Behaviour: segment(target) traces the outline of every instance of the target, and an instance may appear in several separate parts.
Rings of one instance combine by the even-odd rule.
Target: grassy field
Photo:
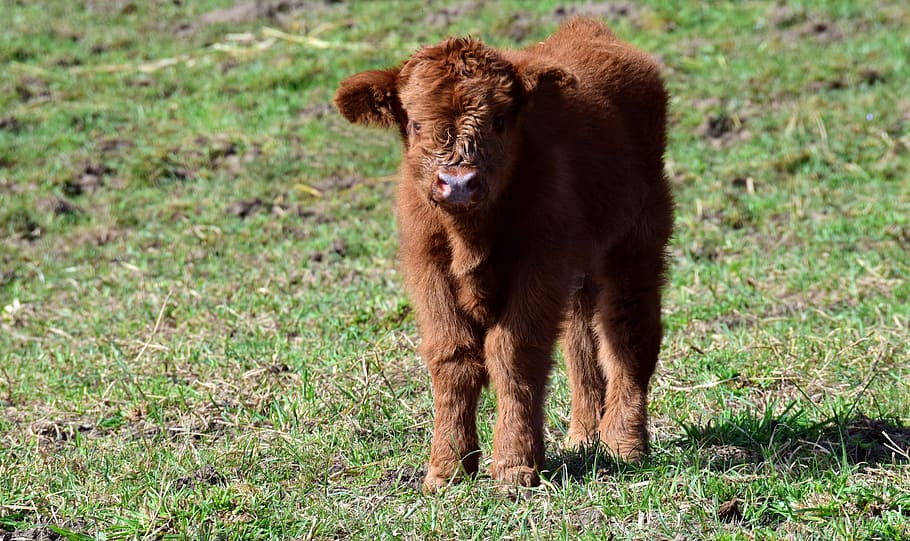
[[[609,3],[519,2],[274,2],[105,0],[92,2],[0,0],[0,458],[0,539],[177,538],[206,539],[910,539],[910,7],[903,1],[863,2]],[[577,11],[605,18],[622,37],[658,56],[673,97],[668,168],[679,204],[664,314],[666,334],[651,404],[653,453],[642,466],[619,464],[593,450],[575,453],[561,445],[568,424],[568,394],[562,367],[553,375],[547,412],[548,462],[544,485],[517,498],[498,495],[484,476],[429,498],[418,491],[433,421],[428,376],[415,352],[416,328],[398,273],[392,203],[399,144],[392,133],[349,126],[329,101],[340,79],[359,70],[395,64],[422,44],[469,33],[506,48],[540,40]],[[481,445],[488,458],[495,398],[486,392],[481,405]]]

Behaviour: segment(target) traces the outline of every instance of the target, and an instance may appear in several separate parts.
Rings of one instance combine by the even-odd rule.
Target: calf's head
[[[404,147],[404,166],[430,202],[451,211],[481,208],[503,192],[514,168],[520,138],[519,115],[542,86],[568,86],[574,84],[572,76],[558,68],[542,65],[520,65],[511,63],[498,51],[470,38],[451,38],[436,46],[422,48],[397,68],[366,71],[345,79],[336,93],[334,101],[340,112],[352,123],[398,128]]]

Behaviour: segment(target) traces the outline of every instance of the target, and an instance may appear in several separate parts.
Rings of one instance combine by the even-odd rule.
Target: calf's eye
[[[420,123],[416,122],[412,120],[409,120],[408,125],[408,131],[413,134],[416,134],[420,132],[421,127]]]
[[[498,115],[493,118],[492,124],[495,131],[500,132],[504,129],[505,123],[505,115]]]

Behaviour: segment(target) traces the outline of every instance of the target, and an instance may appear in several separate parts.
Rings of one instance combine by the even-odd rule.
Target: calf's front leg
[[[485,364],[497,397],[497,420],[494,431],[492,474],[494,479],[510,485],[533,486],[539,483],[538,471],[544,464],[544,404],[547,380],[552,364],[552,353],[568,293],[564,288],[563,269],[558,258],[543,257],[527,258],[528,262],[510,282],[505,302],[497,320],[488,330],[484,343]]]
[[[425,341],[422,350],[431,374],[434,398],[434,425],[430,456],[424,483],[424,491],[433,492],[464,475],[472,475],[477,472],[479,464],[479,447],[476,426],[476,408],[480,392],[487,379],[487,375],[480,352],[475,348],[457,346],[451,343],[444,345]]]
[[[475,475],[479,462],[479,447],[476,426],[476,408],[480,392],[487,380],[480,340],[476,328],[458,306],[449,281],[443,270],[427,254],[414,250],[406,250],[405,255],[406,279],[414,301],[421,337],[420,352],[431,374],[434,399],[434,426],[429,460],[423,486],[426,492],[433,492],[464,475]]]
[[[509,327],[498,325],[488,332],[485,342],[486,365],[497,397],[497,421],[494,429],[492,477],[508,485],[535,486],[539,483],[538,471],[545,461],[543,432],[544,404],[547,379],[552,362],[550,348],[529,342]]]

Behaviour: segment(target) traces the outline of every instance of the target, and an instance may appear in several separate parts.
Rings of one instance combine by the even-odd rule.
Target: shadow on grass
[[[594,444],[573,449],[563,449],[547,457],[543,477],[548,479],[552,483],[559,485],[569,482],[583,482],[592,475],[596,478],[619,475],[628,472],[633,472],[648,465],[648,458],[643,464],[635,464],[627,463],[615,457],[602,447]]]
[[[773,405],[763,411],[752,410],[726,414],[703,425],[680,422],[685,435],[662,449],[657,449],[640,465],[624,463],[597,446],[558,452],[548,457],[547,468],[551,482],[558,484],[571,481],[580,482],[593,475],[597,478],[639,471],[663,462],[687,462],[694,466],[706,465],[714,471],[770,465],[777,469],[791,469],[809,465],[814,470],[821,468],[837,469],[847,467],[910,463],[910,427],[893,418],[871,418],[858,412],[836,413],[823,420],[815,420],[792,403],[781,412],[775,413]]]
[[[910,462],[910,427],[893,418],[872,418],[851,409],[846,412],[836,412],[823,420],[814,420],[804,411],[791,402],[782,412],[775,414],[772,406],[764,411],[748,411],[726,415],[703,426],[681,423],[686,436],[676,443],[686,452],[695,452],[706,458],[712,469],[725,469],[741,464],[769,462],[784,467],[810,463],[823,467],[851,467],[857,465],[878,465]]]

